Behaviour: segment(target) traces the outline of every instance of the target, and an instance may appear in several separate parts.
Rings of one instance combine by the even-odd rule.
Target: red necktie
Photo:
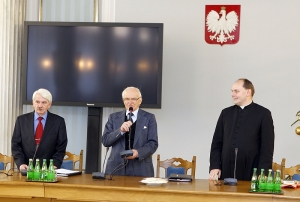
[[[36,129],[36,133],[35,138],[36,144],[39,144],[42,137],[43,131],[43,125],[41,121],[43,118],[44,117],[39,117],[38,120],[39,122]]]

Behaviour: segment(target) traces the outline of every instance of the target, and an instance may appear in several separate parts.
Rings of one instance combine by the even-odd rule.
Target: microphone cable
[[[114,173],[123,168],[128,164],[128,158],[127,160],[125,156],[124,159],[124,163],[119,164],[112,172],[110,175],[109,181],[110,180],[112,180],[113,176]]]
[[[128,144],[128,149],[131,150],[131,127],[129,128],[128,139],[129,139]],[[132,122],[133,125],[132,117],[132,113],[133,109],[131,106],[129,109],[130,114],[129,112],[129,119],[128,120]]]

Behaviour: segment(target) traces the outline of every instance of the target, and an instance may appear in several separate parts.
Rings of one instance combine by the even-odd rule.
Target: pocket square
[[[147,127],[145,125],[143,129],[146,129]]]

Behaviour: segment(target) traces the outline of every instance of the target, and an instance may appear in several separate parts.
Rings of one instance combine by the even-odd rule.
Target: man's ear
[[[249,89],[247,91],[247,96],[251,96],[252,95],[252,91],[253,90]]]

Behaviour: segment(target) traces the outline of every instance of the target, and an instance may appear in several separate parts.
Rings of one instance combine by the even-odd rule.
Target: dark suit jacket
[[[242,110],[239,106],[236,105],[223,109],[217,123],[211,146],[210,161],[210,170],[215,169],[221,169],[221,179],[226,178],[234,178],[235,158],[235,148],[238,148],[236,164],[236,171],[235,175],[238,180],[251,180],[253,168],[257,168],[260,174],[261,168],[265,168],[266,174],[272,166],[274,146],[274,128],[271,113],[269,110],[253,102]]]
[[[154,170],[152,160],[152,154],[157,150],[158,146],[157,125],[156,120],[154,115],[143,110],[139,109],[136,124],[135,134],[134,138],[133,149],[136,149],[138,152],[138,159],[129,160],[128,165],[124,168],[120,170],[115,173],[117,175],[144,176],[148,176],[149,177],[154,176]],[[102,142],[105,147],[112,147],[109,159],[108,159],[105,172],[107,174],[111,174],[116,167],[124,162],[123,158],[120,157],[120,152],[125,151],[125,139],[123,135],[121,135],[120,128],[124,121],[125,115],[125,110],[123,111],[114,113],[110,115],[107,123],[106,123],[104,132],[102,138]]]
[[[35,150],[36,154],[35,159],[39,158],[41,163],[43,159],[47,159],[49,164],[49,159],[53,159],[56,167],[60,168],[61,165],[66,152],[67,140],[66,126],[63,118],[48,111],[48,113],[44,129],[43,135],[38,148],[36,152],[36,144],[34,137],[34,112],[29,113],[19,116],[16,121],[11,143],[12,145],[12,153],[15,162],[18,168],[23,164],[28,165],[29,159],[34,157]]]

